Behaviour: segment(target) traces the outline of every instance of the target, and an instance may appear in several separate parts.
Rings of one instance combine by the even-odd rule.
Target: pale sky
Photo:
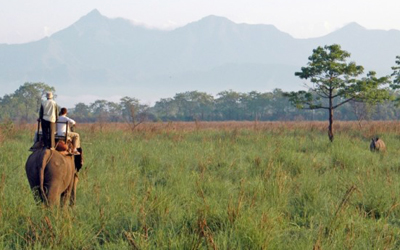
[[[41,39],[69,26],[94,9],[98,9],[101,14],[110,18],[121,17],[152,27],[162,29],[172,29],[200,19],[209,15],[214,15],[226,17],[236,23],[263,24],[272,24],[280,30],[288,33],[297,38],[306,38],[323,36],[351,22],[356,22],[367,29],[400,30],[400,0],[394,0],[83,0],[0,0],[0,43],[23,43]]]

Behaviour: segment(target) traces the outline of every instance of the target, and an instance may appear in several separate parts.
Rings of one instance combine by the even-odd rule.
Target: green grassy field
[[[193,123],[143,124],[133,132],[123,125],[98,124],[81,126],[80,131],[85,155],[85,164],[79,175],[76,207],[49,210],[35,204],[25,173],[25,165],[35,126],[3,129],[0,137],[0,249],[314,249],[399,249],[400,243],[400,124],[392,122],[365,125],[361,128],[355,123],[336,123],[336,137],[333,143],[329,142],[325,123]],[[369,152],[369,138],[378,134],[387,144],[387,152],[383,154]]]

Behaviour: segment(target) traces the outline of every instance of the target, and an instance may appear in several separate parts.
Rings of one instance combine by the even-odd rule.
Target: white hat
[[[51,92],[47,92],[46,95],[47,99],[52,99],[53,97],[53,93]]]

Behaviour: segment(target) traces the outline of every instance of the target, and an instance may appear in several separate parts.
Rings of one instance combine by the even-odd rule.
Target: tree
[[[165,121],[168,120],[175,120],[177,116],[178,112],[178,106],[174,99],[172,98],[163,98],[161,99],[155,103],[153,110],[157,116],[161,119]]]
[[[194,91],[190,91],[190,92],[181,93],[183,94],[184,102],[186,107],[186,111],[185,113],[187,118],[191,120],[205,120],[208,113],[209,115],[213,109],[214,100],[213,96],[203,92]]]
[[[283,121],[290,120],[294,118],[294,112],[296,109],[290,103],[284,92],[280,89],[274,89],[272,93],[272,98],[271,103],[272,105],[270,113],[271,120],[273,120],[278,121],[276,120]]]
[[[242,94],[234,91],[232,90],[228,90],[230,91],[224,91],[220,92],[216,95],[219,97],[215,100],[216,102],[216,110],[220,113],[222,114],[222,120],[239,120],[240,115],[242,108],[241,101],[240,103]]]
[[[96,100],[96,101],[90,104],[90,108],[92,115],[96,118],[97,122],[99,122],[102,128],[103,123],[107,121],[108,117],[108,101],[106,100]]]
[[[357,120],[360,130],[362,127],[362,122],[371,118],[373,112],[375,111],[376,107],[375,105],[371,105],[368,103],[364,102],[350,101],[349,103]]]
[[[0,121],[8,120],[16,117],[14,110],[16,106],[16,101],[14,97],[13,99],[13,95],[6,95],[2,98],[0,98]]]
[[[44,83],[29,83],[27,82],[16,90],[14,94],[15,98],[18,98],[20,106],[20,109],[22,113],[22,118],[24,121],[28,121],[38,117],[38,111],[40,107],[42,100],[46,93],[46,92],[50,91],[54,92],[55,91],[54,87],[49,86]]]
[[[71,113],[72,114],[74,115],[74,119],[75,119],[79,122],[92,122],[91,117],[92,119],[92,115],[90,111],[90,107],[87,105],[81,102],[75,105],[75,107]]]
[[[272,97],[272,95],[268,93],[260,93],[256,91],[252,91],[247,94],[243,94],[241,98],[241,103],[243,104],[245,111],[245,116],[253,120],[260,120],[260,119],[264,113],[266,113],[271,101]]]
[[[394,72],[393,71],[392,75],[394,78],[392,87],[395,88],[400,88],[400,56],[396,56],[396,63],[398,66],[391,67]]]
[[[27,82],[22,85],[11,95],[7,95],[0,99],[0,110],[3,110],[0,113],[0,119],[9,118],[13,120],[21,120],[26,122],[35,120],[38,116],[38,111],[41,105],[42,99],[47,91],[55,92],[54,86],[53,88],[43,83],[33,83]]]
[[[342,105],[351,101],[367,101],[373,103],[379,102],[390,98],[390,95],[385,85],[389,83],[390,76],[377,78],[375,72],[371,71],[365,76],[360,78],[363,74],[364,68],[354,62],[346,62],[351,54],[341,49],[340,45],[336,44],[319,48],[313,50],[313,54],[309,57],[308,67],[301,67],[301,71],[294,74],[302,79],[309,79],[313,85],[308,91],[302,91],[286,93],[285,94],[293,105],[300,109],[328,109],[329,119],[328,135],[331,142],[334,138],[333,128],[334,114],[334,110]]]
[[[123,119],[127,122],[131,122],[134,121],[135,117],[135,111],[137,111],[139,106],[139,101],[138,99],[125,96],[126,97],[124,97],[120,99],[120,103],[122,114]]]
[[[391,76],[394,77],[393,82],[391,85],[392,89],[394,89],[395,90],[400,88],[400,56],[396,56],[396,61],[397,66],[393,66],[392,68],[393,72]],[[399,96],[396,100],[396,106],[400,106],[400,98]]]
[[[142,123],[146,121],[148,116],[148,106],[146,105],[142,105],[140,104],[138,99],[129,97],[128,98],[127,96],[120,99],[120,105],[122,113],[123,118],[130,126],[133,132],[133,130]]]
[[[122,120],[122,108],[120,104],[118,103],[113,102],[109,102],[107,103],[108,115],[108,122],[118,122]]]
[[[107,109],[108,105],[108,101],[106,100],[94,100],[96,101],[90,104],[90,109],[93,114],[94,115],[96,116],[107,115],[108,111]]]

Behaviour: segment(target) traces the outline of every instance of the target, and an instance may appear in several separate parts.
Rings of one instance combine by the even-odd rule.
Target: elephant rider
[[[53,93],[51,92],[47,92],[46,95],[47,100],[43,101],[40,108],[38,122],[40,119],[41,123],[43,136],[43,140],[44,146],[50,149],[54,151],[55,145],[56,120],[58,119],[58,107],[56,103],[53,99]]]
[[[66,108],[62,107],[60,112],[57,125],[57,135],[61,136],[65,136],[66,130],[67,130],[67,126],[66,122],[68,122],[68,135],[72,140],[73,148],[71,153],[75,155],[79,155],[80,154],[77,149],[80,148],[80,138],[79,134],[74,132],[70,132],[71,128],[69,127],[70,123],[72,126],[76,124],[76,122],[72,119],[66,116],[68,112]]]

